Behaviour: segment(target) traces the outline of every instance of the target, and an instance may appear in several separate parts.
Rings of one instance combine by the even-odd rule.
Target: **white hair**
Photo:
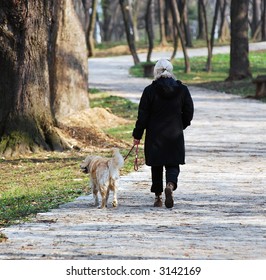
[[[160,78],[160,77],[169,78],[175,78],[173,74],[173,66],[169,60],[165,59],[159,59],[155,65],[154,70],[154,79],[156,80]]]

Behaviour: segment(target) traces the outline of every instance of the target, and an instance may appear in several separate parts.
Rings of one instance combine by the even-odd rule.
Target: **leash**
[[[134,162],[134,170],[137,171],[138,171],[138,148],[139,144],[133,144],[133,145],[128,153],[124,158],[124,160],[126,160],[136,145],[135,159]]]

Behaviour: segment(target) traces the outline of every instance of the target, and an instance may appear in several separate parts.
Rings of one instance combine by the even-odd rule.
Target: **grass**
[[[177,78],[183,82],[190,85],[195,85],[223,92],[240,95],[244,97],[251,96],[255,96],[255,86],[252,82],[252,79],[247,79],[239,81],[229,82],[224,81],[228,77],[229,69],[229,54],[218,54],[213,56],[212,63],[212,72],[208,73],[205,70],[206,61],[206,57],[194,57],[190,58],[191,68],[191,73],[184,73],[184,59],[178,59],[173,62],[174,69],[174,73]],[[265,51],[258,51],[256,52],[250,52],[249,57],[250,62],[250,66],[253,77],[256,77],[257,75],[266,74],[266,55]],[[139,77],[143,76],[143,70],[141,65],[136,65],[131,68],[131,74]]]
[[[88,176],[80,171],[79,165],[86,155],[84,153],[72,151],[63,153],[48,153],[36,154],[29,158],[0,159],[1,170],[0,171],[0,228],[9,225],[25,221],[31,218],[38,212],[44,212],[57,207],[61,204],[71,201],[77,197],[88,192]],[[128,148],[122,148],[121,152],[125,157],[132,143],[132,131],[137,112],[137,105],[126,99],[102,93],[96,89],[93,88],[90,101],[91,107],[100,107],[107,108],[115,114],[131,121],[128,125],[119,126],[106,130],[105,132],[118,139],[118,142],[122,140],[128,143]],[[134,155],[132,153],[126,161],[121,173],[123,175],[133,170]],[[0,234],[0,242],[6,240]],[[143,163],[143,156],[140,156],[140,164]],[[107,156],[108,152],[100,153]]]
[[[49,155],[45,155],[41,154],[33,158],[8,160],[0,160],[1,167],[0,178],[1,183],[0,194],[0,226],[7,226],[26,219],[38,212],[46,211],[59,205],[72,200],[80,194],[85,192],[85,177],[82,176],[78,168],[78,164],[81,160],[81,157],[73,154],[67,153],[63,154],[56,153]]]

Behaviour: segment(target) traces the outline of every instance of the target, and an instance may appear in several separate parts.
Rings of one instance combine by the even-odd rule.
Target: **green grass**
[[[212,70],[209,74],[205,71],[206,61],[206,57],[194,57],[190,58],[191,70],[188,74],[184,73],[184,59],[178,59],[173,62],[174,69],[174,73],[176,78],[189,85],[195,85],[223,92],[240,95],[244,97],[249,96],[255,96],[255,86],[252,82],[252,79],[246,79],[241,81],[229,82],[225,82],[225,80],[228,76],[229,70],[229,63],[230,59],[229,54],[219,54],[213,56],[212,63]],[[258,75],[266,74],[266,55],[265,51],[259,51],[255,52],[250,52],[249,56],[250,64],[251,71],[254,78]],[[131,68],[131,74],[139,77],[143,76],[142,65],[138,65]]]
[[[1,167],[0,172],[0,228],[6,226],[27,220],[39,212],[44,212],[57,207],[61,204],[74,200],[77,197],[88,192],[88,176],[80,171],[79,165],[86,155],[85,153],[72,151],[63,153],[44,153],[36,154],[27,158],[0,159],[0,163]],[[123,141],[123,145],[121,145],[121,153],[125,156],[128,152],[132,144],[132,131],[137,113],[137,105],[126,99],[110,95],[106,93],[101,93],[98,89],[93,89],[93,94],[90,94],[91,99],[90,103],[92,107],[101,107],[106,108],[118,116],[125,118],[130,121],[126,125],[114,127],[105,131],[108,134],[117,139],[117,143]],[[132,153],[126,161],[121,173],[123,175],[133,170],[134,154]],[[141,147],[140,152],[140,164],[143,164],[143,150]],[[104,156],[109,156],[109,151],[102,151],[97,153]],[[0,234],[0,242],[6,240]]]
[[[59,205],[72,200],[80,194],[85,192],[85,183],[86,179],[79,170],[78,164],[84,158],[71,153],[60,154],[56,153],[51,156],[43,154],[33,158],[24,159],[4,160],[0,161],[1,166],[0,179],[1,183],[0,194],[0,227],[9,225],[21,221],[38,212],[46,211]]]

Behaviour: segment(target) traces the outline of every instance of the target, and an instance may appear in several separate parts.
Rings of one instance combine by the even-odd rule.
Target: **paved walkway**
[[[2,231],[9,237],[8,241],[0,244],[0,259],[203,259],[266,259],[266,213],[265,209],[266,199],[265,193],[266,141],[266,104],[234,96],[190,87],[195,104],[195,117],[191,126],[185,131],[187,158],[187,164],[182,166],[178,189],[175,193],[175,206],[171,209],[152,207],[154,197],[150,193],[150,170],[145,166],[139,170],[121,178],[118,208],[96,209],[93,205],[92,195],[81,197],[50,212],[37,215],[36,221],[6,228]],[[109,72],[114,79],[107,81],[116,94],[127,94],[131,98],[139,98],[142,88],[151,81],[144,79],[130,79],[124,70],[131,63],[129,58],[123,57],[114,59],[91,60],[91,87],[97,87],[101,79],[103,87],[106,74],[104,67],[108,73],[109,61],[114,66],[113,71]],[[92,75],[94,65],[103,75]],[[129,86],[119,88],[122,83]]]

